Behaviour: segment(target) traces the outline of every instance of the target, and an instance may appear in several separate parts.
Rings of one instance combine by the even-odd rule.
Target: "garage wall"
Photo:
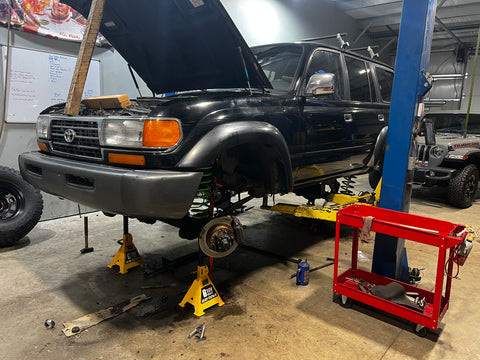
[[[457,61],[457,56],[456,52],[453,48],[452,50],[432,53],[430,57],[429,72],[434,76],[436,75],[443,76],[443,78],[439,77],[434,82],[432,88],[426,98],[430,101],[437,102],[438,104],[430,107],[431,110],[437,110],[442,109],[455,110],[460,109],[464,91],[464,86],[469,82],[468,79],[457,78],[453,75],[463,75],[466,71],[465,69],[467,62],[466,58],[461,61]],[[446,104],[441,105],[442,101]]]
[[[347,33],[345,40],[351,42],[351,48],[372,45],[364,35],[357,43],[352,44],[356,37],[361,31],[352,18],[339,11],[334,1],[328,0],[318,0],[314,1],[300,0],[221,0],[221,1],[245,39],[250,46],[287,41],[298,41],[304,39],[340,33]]]
[[[333,1],[327,0],[318,0],[307,4],[306,0],[241,0],[221,0],[230,15],[249,45],[287,41],[296,41],[302,39],[340,32],[348,32],[347,40],[352,41],[359,32],[352,19],[338,11]],[[93,57],[100,60],[101,88],[102,95],[125,93],[131,97],[138,96],[124,60],[113,50],[96,48]],[[17,161],[18,155],[23,152],[37,149],[35,137],[35,124],[18,124],[6,123],[3,136],[0,140],[0,165],[18,168]],[[57,40],[12,30],[11,35],[11,46],[76,56],[79,48],[79,43]],[[78,205],[43,193],[45,204],[44,213],[42,219],[49,219],[78,213]],[[7,29],[0,26],[0,45],[7,45]],[[138,77],[143,95],[150,95],[150,91]],[[3,95],[3,71],[0,75],[0,90]],[[363,46],[361,39],[354,47]],[[3,100],[0,104],[0,112],[3,112]]]
[[[470,55],[468,58],[467,68],[466,72],[469,74],[465,84],[464,92],[465,96],[462,102],[461,107],[462,110],[467,110],[471,88],[472,77],[473,73],[474,59],[474,55]],[[480,111],[480,65],[477,63],[473,93],[471,105],[471,111]],[[480,63],[480,60],[477,61]]]
[[[448,110],[467,110],[472,81],[474,59],[474,55],[466,56],[460,62],[455,49],[449,51],[444,51],[431,54],[430,60],[429,71],[432,75],[442,75],[446,78],[434,81],[431,91],[426,97],[427,101],[435,102],[438,104],[429,106],[427,109],[431,111],[443,109]],[[480,72],[477,66],[477,72],[474,85],[471,110],[474,111],[480,111]],[[450,75],[461,75],[462,77],[456,78]]]

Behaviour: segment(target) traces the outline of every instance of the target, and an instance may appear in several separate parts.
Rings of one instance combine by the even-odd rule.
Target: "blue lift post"
[[[396,60],[393,87],[383,171],[383,177],[379,207],[404,212],[409,211],[414,169],[415,148],[410,145],[414,142],[412,131],[415,124],[415,117],[426,93],[431,88],[431,82],[427,75],[436,9],[436,0],[404,0],[400,28]],[[404,245],[405,240],[380,234],[376,238],[373,257],[372,272],[405,282],[409,282],[407,255]]]

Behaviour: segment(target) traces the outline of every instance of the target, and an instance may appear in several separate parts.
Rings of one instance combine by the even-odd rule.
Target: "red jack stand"
[[[128,233],[128,217],[124,216],[123,219],[123,239],[118,241],[121,246],[117,253],[108,267],[111,268],[115,265],[119,266],[120,270],[119,273],[123,274],[127,273],[129,269],[138,266],[143,266],[144,268],[145,264],[138,251],[133,243],[132,235]]]

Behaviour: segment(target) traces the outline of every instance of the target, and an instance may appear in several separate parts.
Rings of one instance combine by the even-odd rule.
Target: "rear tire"
[[[369,184],[372,189],[376,189],[377,186],[382,176],[382,173],[374,168],[370,170],[368,174],[368,178]]]
[[[29,233],[38,222],[41,216],[43,208],[43,200],[39,190],[35,188],[23,179],[18,171],[10,168],[0,166],[0,247],[12,246],[14,242],[19,240]]]
[[[465,208],[470,207],[475,199],[476,192],[478,187],[479,177],[479,171],[476,165],[473,164],[469,164],[462,169],[457,171],[450,180],[448,186],[448,203],[453,206],[460,208]]]

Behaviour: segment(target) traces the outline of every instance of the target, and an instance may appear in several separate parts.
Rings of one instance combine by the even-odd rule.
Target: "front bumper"
[[[134,217],[143,217],[161,219],[180,219],[186,215],[196,195],[203,172],[186,172],[163,170],[142,170],[121,168],[61,158],[36,152],[32,152],[19,155],[19,167],[23,178],[36,187],[44,191],[102,211]]]
[[[457,169],[438,167],[426,167],[418,167],[415,172],[414,178],[414,182],[423,183],[429,181],[433,181],[431,180],[438,181],[449,180]]]

